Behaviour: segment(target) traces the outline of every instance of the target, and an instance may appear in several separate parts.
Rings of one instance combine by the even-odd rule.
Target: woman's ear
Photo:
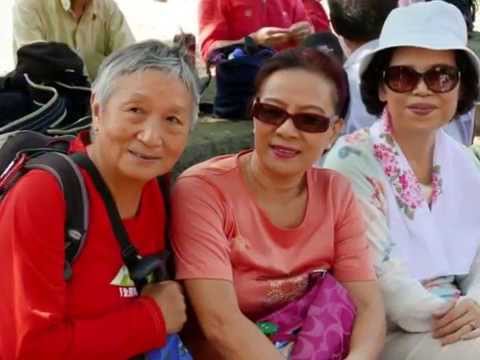
[[[344,127],[344,121],[341,117],[337,118],[333,124],[332,129],[332,134],[329,143],[329,149],[334,145],[336,141],[339,137]]]
[[[378,93],[378,97],[381,102],[386,103],[386,92],[384,84],[380,84],[379,86]]]
[[[99,116],[101,109],[99,102],[98,102],[94,93],[92,93],[90,100],[91,111],[92,117],[92,128],[98,127]]]
[[[333,130],[333,135],[335,141],[341,133],[344,127],[344,119],[339,117],[335,121],[332,128]]]

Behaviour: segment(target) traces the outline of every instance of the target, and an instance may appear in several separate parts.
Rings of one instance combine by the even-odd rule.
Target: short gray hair
[[[92,90],[100,104],[106,104],[111,96],[114,88],[115,81],[122,76],[144,71],[149,70],[156,70],[175,75],[182,81],[191,93],[193,101],[193,117],[191,123],[191,128],[193,128],[198,120],[198,109],[200,100],[199,85],[199,80],[193,65],[190,64],[185,50],[180,46],[169,46],[157,40],[147,40],[129,46],[113,53],[104,60],[100,67],[96,78],[92,85]]]

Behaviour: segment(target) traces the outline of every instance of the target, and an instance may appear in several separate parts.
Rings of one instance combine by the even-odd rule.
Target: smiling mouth
[[[436,107],[432,105],[426,104],[415,104],[408,106],[408,109],[414,113],[418,115],[427,115],[436,110]]]
[[[271,145],[270,147],[277,158],[288,159],[296,157],[301,152],[298,150],[281,146]]]
[[[144,160],[160,160],[160,157],[150,156],[138,153],[131,150],[128,150],[130,154],[132,154],[134,156]]]

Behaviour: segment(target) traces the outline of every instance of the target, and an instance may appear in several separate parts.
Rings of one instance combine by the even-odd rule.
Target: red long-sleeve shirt
[[[307,20],[302,0],[201,0],[199,4],[199,33],[202,57],[206,59],[211,48],[216,41],[241,39],[263,27],[273,27],[288,28],[294,23]]]
[[[313,26],[316,32],[322,32],[330,30],[329,19],[327,14],[323,6],[319,0],[303,0],[306,14],[310,22]]]
[[[132,356],[165,345],[165,326],[162,313],[152,299],[145,297],[135,297],[135,290],[122,280],[122,262],[119,245],[114,237],[103,202],[86,172],[81,171],[85,179],[90,201],[90,223],[85,246],[73,266],[73,278],[66,283],[63,276],[65,203],[62,192],[55,178],[47,172],[35,170],[25,175],[0,203],[0,360],[21,359],[126,359]],[[162,197],[156,182],[152,181],[145,186],[138,215],[123,221],[132,242],[142,255],[157,252],[163,248],[164,212]],[[77,150],[83,146],[78,142],[72,147]]]

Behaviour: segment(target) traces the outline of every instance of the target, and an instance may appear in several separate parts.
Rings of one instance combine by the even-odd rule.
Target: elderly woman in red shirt
[[[137,287],[124,251],[115,235],[119,227],[123,228],[125,237],[130,239],[129,255],[134,252],[137,259],[155,256],[165,248],[164,232],[167,220],[164,200],[156,178],[171,171],[186,145],[189,132],[197,119],[198,103],[198,86],[196,76],[180,50],[152,40],[130,46],[110,56],[101,67],[92,92],[92,135],[83,132],[71,143],[69,151],[89,162],[95,171],[78,170],[84,182],[89,202],[88,216],[90,220],[84,246],[73,264],[73,276],[67,281],[64,276],[66,207],[63,191],[54,175],[44,170],[32,170],[22,177],[0,201],[0,356],[2,360],[25,359],[126,359],[164,346],[167,334],[178,332],[186,319],[185,306],[179,285],[172,281],[150,284],[142,289]],[[115,226],[108,220],[113,211],[107,211],[106,193],[110,194],[119,219]],[[103,180],[106,190],[98,186],[98,179]]]

